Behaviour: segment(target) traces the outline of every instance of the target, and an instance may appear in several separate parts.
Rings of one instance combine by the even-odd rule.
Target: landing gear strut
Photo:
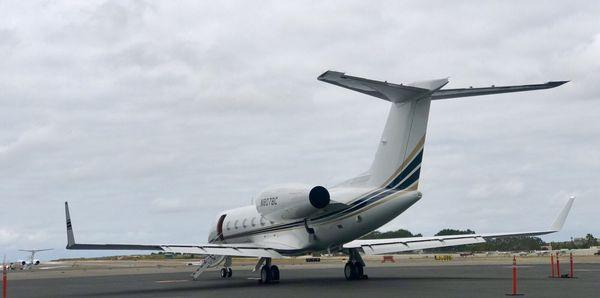
[[[271,258],[261,258],[258,262],[256,266],[257,267],[262,266],[260,270],[260,278],[259,282],[263,284],[274,283],[278,282],[280,278],[280,274],[279,269],[276,265],[272,265],[271,262]]]
[[[359,253],[356,249],[349,249],[349,259],[344,268],[344,275],[347,280],[351,280],[368,279],[368,276],[364,274],[364,270],[365,264],[361,257]]]

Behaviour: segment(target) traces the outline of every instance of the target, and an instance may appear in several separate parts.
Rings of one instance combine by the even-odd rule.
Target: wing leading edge
[[[519,236],[538,236],[553,233],[561,230],[575,198],[571,197],[552,225],[549,230],[519,232],[501,233],[473,234],[444,236],[424,237],[397,238],[383,239],[355,240],[343,245],[343,248],[358,248],[368,255],[375,255],[434,248],[453,246],[470,244],[483,243],[488,239]]]
[[[283,256],[278,252],[276,247],[263,247],[246,244],[213,244],[191,245],[157,245],[135,244],[81,244],[75,242],[73,230],[69,210],[68,203],[65,201],[65,209],[67,233],[67,244],[66,248],[72,250],[139,250],[162,251],[174,253],[190,254],[213,255],[238,256],[251,257],[263,257],[280,258]],[[283,247],[279,249],[285,249]]]

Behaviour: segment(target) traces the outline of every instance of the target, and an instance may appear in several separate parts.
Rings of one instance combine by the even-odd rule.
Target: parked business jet
[[[35,254],[38,252],[47,251],[53,249],[33,249],[25,250],[27,249],[23,249],[18,251],[29,252],[30,254],[29,258],[26,260],[21,260],[17,261],[21,264],[21,269],[24,270],[30,270],[34,268],[32,267],[39,265],[40,263],[39,259],[35,259]]]
[[[488,239],[501,237],[545,235],[560,230],[573,203],[571,198],[549,229],[535,231],[426,237],[362,240],[357,239],[391,221],[421,199],[422,194],[418,189],[430,104],[434,100],[553,88],[562,85],[567,81],[550,82],[542,84],[478,88],[442,89],[448,82],[447,78],[408,84],[395,84],[356,77],[333,71],[327,71],[317,78],[322,81],[382,99],[391,103],[388,118],[372,164],[367,172],[328,189],[322,186],[296,184],[280,185],[268,187],[257,196],[252,205],[225,211],[219,214],[206,244],[182,245],[94,244],[79,244],[75,240],[67,202],[65,206],[67,230],[67,249],[118,250],[146,250],[205,255],[205,260],[191,276],[195,279],[207,268],[222,265],[220,272],[222,278],[232,277],[231,256],[259,257],[254,270],[260,270],[260,282],[265,283],[279,281],[280,275],[278,267],[272,263],[272,259],[305,254],[317,251],[342,251],[350,256],[344,268],[345,279],[354,280],[366,278],[364,271],[365,263],[360,255],[375,255],[484,242]]]

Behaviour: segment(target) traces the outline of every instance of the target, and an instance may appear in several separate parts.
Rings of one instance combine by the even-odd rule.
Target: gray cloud
[[[580,196],[564,231],[545,239],[562,239],[600,230],[597,219],[600,133],[598,126],[600,55],[599,6],[590,2],[544,4],[493,2],[475,6],[468,2],[437,3],[360,2],[292,3],[272,1],[211,3],[120,1],[69,3],[51,1],[39,3],[7,2],[0,4],[0,124],[0,244],[11,258],[18,258],[17,248],[56,247],[47,256],[77,256],[64,250],[63,201],[70,201],[78,240],[155,243],[203,242],[218,211],[249,203],[259,190],[273,183],[300,182],[331,185],[368,168],[386,117],[387,103],[315,81],[317,76],[328,68],[391,82],[407,82],[451,76],[450,87],[530,83],[568,79],[571,83],[549,91],[435,102],[432,106],[422,179],[423,200],[383,229],[404,228],[430,235],[445,227],[467,227],[483,232],[548,226],[571,193]]]

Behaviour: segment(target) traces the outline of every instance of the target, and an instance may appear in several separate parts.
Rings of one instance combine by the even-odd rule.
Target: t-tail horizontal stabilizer
[[[426,81],[406,84],[396,84],[347,75],[344,73],[330,70],[319,76],[318,80],[376,97],[393,102],[399,102],[408,100],[417,97],[428,96],[433,100],[486,95],[527,91],[546,89],[557,87],[569,81],[555,81],[539,84],[500,86],[482,87],[474,88],[440,89],[448,83],[448,79],[443,79]]]
[[[448,78],[405,84],[396,84],[346,75],[345,73],[333,71],[327,71],[318,77],[318,80],[322,81],[358,92],[376,97],[392,102],[401,102],[428,96],[441,88],[448,83]]]
[[[552,81],[548,83],[524,85],[502,86],[497,86],[473,88],[446,89],[437,91],[432,94],[431,99],[434,100],[456,98],[463,97],[478,96],[494,94],[507,93],[548,89],[560,86],[568,82],[569,81]]]

